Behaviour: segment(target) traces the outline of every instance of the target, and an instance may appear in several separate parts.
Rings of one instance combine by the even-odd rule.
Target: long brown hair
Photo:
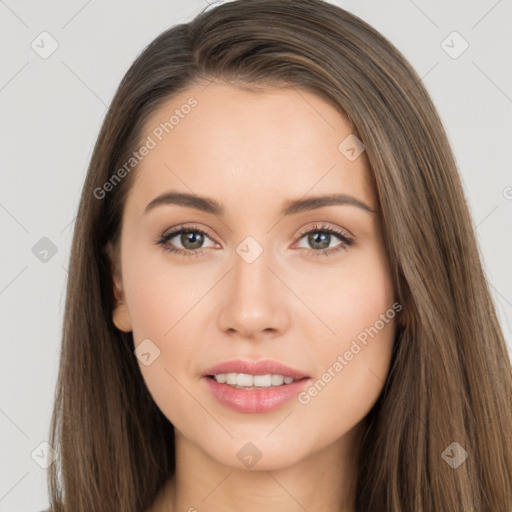
[[[357,511],[456,512],[512,511],[512,374],[509,356],[481,264],[477,241],[451,149],[435,108],[417,73],[387,39],[359,18],[322,0],[238,0],[204,10],[192,22],[171,27],[149,44],[126,73],[109,108],[95,146],[81,196],[71,249],[59,374],[49,440],[60,456],[48,469],[51,510],[57,512],[102,511],[139,512],[148,508],[175,468],[173,427],[151,399],[135,358],[132,335],[117,330],[111,321],[114,302],[110,262],[104,248],[109,241],[118,241],[124,204],[137,167],[102,196],[98,192],[140,145],[144,126],[150,115],[174,95],[207,80],[222,80],[257,91],[258,85],[287,85],[315,93],[328,101],[353,123],[354,131],[364,144],[377,194],[397,298],[403,308],[399,334],[395,342],[391,368],[380,397],[368,415],[368,428],[362,442],[356,498]],[[450,460],[466,451],[468,457],[456,467]]]

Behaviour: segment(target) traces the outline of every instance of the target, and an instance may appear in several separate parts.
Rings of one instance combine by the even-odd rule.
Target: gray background
[[[0,220],[2,237],[0,287],[1,323],[0,396],[0,511],[37,511],[47,506],[45,471],[35,462],[47,449],[39,444],[47,440],[56,377],[70,244],[81,187],[99,128],[119,81],[139,52],[165,28],[189,20],[206,5],[205,0],[184,1],[132,0],[47,2],[0,0],[0,40],[1,56],[0,99],[2,111],[0,148],[1,162]],[[393,0],[384,2],[355,0],[333,2],[369,22],[397,46],[420,74],[440,113],[453,148],[470,205],[482,255],[508,345],[512,347],[512,273],[510,265],[512,250],[512,174],[511,170],[512,118],[512,0],[459,1]],[[56,51],[45,60],[30,46],[39,44],[39,51],[50,49],[50,40],[38,36],[45,30],[59,43]],[[38,252],[48,241],[39,242],[45,236],[52,242],[56,254]],[[456,30],[470,46],[459,56],[465,41],[451,35]]]

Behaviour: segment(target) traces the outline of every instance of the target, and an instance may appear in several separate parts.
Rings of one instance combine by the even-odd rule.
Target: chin
[[[265,437],[273,430],[265,428],[265,432],[260,432],[256,435],[248,435],[227,440],[222,446],[218,444],[206,450],[210,457],[219,463],[236,470],[259,471],[274,471],[287,468],[299,462],[308,455],[304,449],[304,441],[299,434],[296,441],[283,432],[272,439]],[[295,449],[297,444],[301,446],[301,450]],[[274,436],[273,432],[270,437]]]

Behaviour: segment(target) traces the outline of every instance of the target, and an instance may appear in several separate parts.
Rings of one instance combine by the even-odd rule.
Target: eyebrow
[[[344,194],[327,194],[329,195],[313,196],[294,200],[290,200],[286,202],[281,212],[282,216],[287,216],[328,206],[337,205],[349,205],[357,207],[365,211],[373,213],[379,213],[370,208],[367,204],[352,196]],[[224,215],[224,208],[220,203],[211,198],[185,193],[171,191],[162,194],[154,198],[146,207],[144,212],[145,214],[158,206],[172,204],[185,207],[193,208],[201,211],[219,216]]]

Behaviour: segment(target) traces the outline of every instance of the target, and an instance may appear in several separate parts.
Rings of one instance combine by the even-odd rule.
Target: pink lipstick
[[[220,403],[233,410],[245,413],[263,413],[275,410],[288,402],[302,391],[310,380],[310,377],[299,371],[276,361],[268,360],[253,361],[231,360],[214,366],[203,372],[203,381],[209,390]]]

